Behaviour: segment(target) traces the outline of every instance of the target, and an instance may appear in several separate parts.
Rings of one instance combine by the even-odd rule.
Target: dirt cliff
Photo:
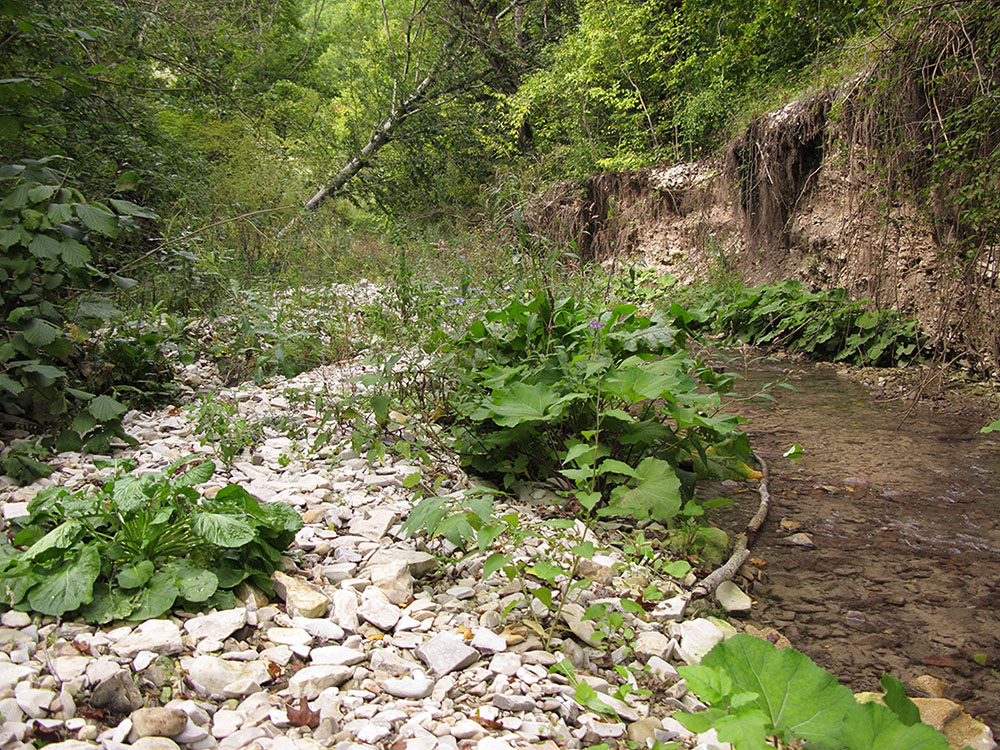
[[[1000,255],[995,243],[980,242],[974,254],[957,239],[941,209],[885,189],[885,181],[851,88],[797,101],[754,121],[715,160],[591,176],[582,186],[566,183],[555,187],[536,202],[530,216],[535,229],[556,242],[574,242],[582,258],[607,263],[626,256],[675,275],[685,282],[721,273],[736,274],[748,285],[795,278],[815,288],[844,287],[853,298],[869,300],[873,307],[894,308],[917,318],[931,338],[940,357],[963,359],[980,372],[995,373],[1000,351],[1000,300],[997,277]]]

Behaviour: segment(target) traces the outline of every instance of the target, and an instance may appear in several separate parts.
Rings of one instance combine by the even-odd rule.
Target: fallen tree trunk
[[[419,105],[426,96],[434,77],[433,70],[418,85],[397,110],[378,126],[365,146],[331,179],[304,204],[307,209],[315,209],[326,199],[335,193],[365,166],[366,162],[380,149],[390,141],[393,133],[404,120],[419,109]]]

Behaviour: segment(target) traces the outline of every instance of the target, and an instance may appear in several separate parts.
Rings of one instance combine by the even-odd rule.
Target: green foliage
[[[538,150],[559,175],[587,176],[595,169],[634,168],[667,159],[685,160],[717,146],[726,126],[773,88],[790,83],[824,51],[840,43],[879,16],[883,4],[846,0],[780,0],[764,3],[693,0],[681,4],[652,0],[591,0],[581,6],[577,28],[551,49],[549,64],[533,73],[509,100],[509,116],[515,125],[529,124],[535,131]]]
[[[234,305],[216,323],[224,332],[211,343],[209,354],[216,360],[225,383],[237,383],[249,377],[258,383],[277,373],[291,378],[305,370],[345,357],[352,349],[342,327],[339,303],[321,292],[311,293],[306,289],[287,291],[243,288],[232,279],[229,283],[229,293]]]
[[[36,429],[60,428],[45,447],[66,450],[107,451],[113,438],[128,440],[121,427],[120,417],[127,407],[108,395],[96,395],[86,390],[94,385],[80,366],[82,346],[91,344],[92,330],[118,315],[109,295],[116,290],[130,287],[134,281],[99,269],[99,258],[119,235],[136,227],[136,219],[156,217],[129,201],[110,199],[107,204],[90,203],[50,166],[51,158],[0,167],[3,197],[0,207],[0,284],[0,318],[4,340],[0,347],[0,358],[5,370],[0,376],[0,421],[30,426]]]
[[[28,516],[13,520],[18,527],[11,545],[5,537],[0,543],[0,584],[5,602],[12,607],[57,616],[78,616],[90,622],[103,623],[118,619],[141,620],[158,617],[177,605],[190,609],[233,606],[232,589],[246,579],[266,591],[271,591],[270,573],[278,567],[282,551],[290,545],[303,521],[290,505],[260,502],[236,484],[227,486],[209,498],[194,488],[212,477],[216,466],[210,461],[195,463],[197,456],[188,456],[172,464],[164,473],[138,475],[120,471],[100,488],[72,493],[56,486],[42,491],[28,504]]]
[[[214,444],[219,457],[228,467],[246,449],[252,449],[264,440],[263,427],[260,423],[249,422],[239,414],[237,403],[224,401],[213,394],[200,395],[199,402],[191,407],[195,414],[196,423],[195,430],[203,442]]]
[[[706,329],[753,345],[782,347],[792,351],[799,351],[818,359],[828,359],[866,365],[899,365],[915,359],[923,352],[924,340],[916,322],[890,310],[871,311],[864,300],[849,302],[843,289],[813,292],[794,280],[756,287],[730,286],[722,289],[694,292],[705,295],[700,302],[690,306],[684,320],[691,330]]]
[[[99,369],[102,384],[111,389],[115,395],[131,408],[140,409],[150,408],[167,402],[179,394],[174,378],[174,368],[168,360],[164,350],[165,336],[157,331],[140,332],[135,325],[123,329],[117,327],[101,342]]]
[[[462,460],[476,470],[509,483],[522,478],[554,480],[565,488],[585,487],[584,505],[592,509],[595,495],[609,503],[602,513],[666,519],[676,514],[683,499],[690,499],[697,477],[727,477],[744,469],[750,453],[745,437],[735,431],[739,420],[720,413],[719,393],[726,391],[731,382],[690,356],[683,348],[684,335],[661,314],[645,317],[628,303],[603,309],[570,295],[559,299],[544,290],[524,301],[516,300],[477,319],[446,361],[458,384],[449,407],[459,416],[453,431]]]
[[[703,658],[700,664],[679,668],[689,689],[711,706],[708,710],[692,714],[679,713],[674,716],[692,731],[703,732],[715,727],[721,741],[733,743],[734,750],[764,750],[770,746],[765,738],[776,737],[784,744],[803,739],[812,747],[828,750],[947,750],[948,742],[940,732],[919,722],[919,715],[899,681],[886,675],[882,679],[887,707],[873,703],[858,704],[851,692],[802,653],[789,648],[780,650],[766,640],[740,634],[719,644]]]

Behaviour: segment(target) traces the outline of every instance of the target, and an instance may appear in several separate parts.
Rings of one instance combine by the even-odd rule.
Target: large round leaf
[[[145,620],[159,617],[172,608],[179,594],[179,590],[172,574],[161,570],[155,573],[137,597],[138,608],[130,614],[129,619],[134,620]]]
[[[193,516],[192,529],[208,543],[223,547],[241,547],[255,538],[255,531],[247,522],[233,516],[219,513],[201,512]]]
[[[79,555],[46,575],[41,583],[31,589],[28,593],[28,600],[32,609],[43,614],[60,616],[90,602],[94,583],[100,574],[101,560],[96,548],[92,546],[83,548]]]
[[[211,571],[201,568],[191,568],[178,574],[176,581],[180,592],[180,596],[189,601],[199,603],[208,600],[217,590],[219,581],[216,575]]]

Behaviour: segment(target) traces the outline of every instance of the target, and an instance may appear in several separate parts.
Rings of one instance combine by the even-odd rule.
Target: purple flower
[[[596,331],[602,329],[605,325],[605,323],[597,319],[593,319],[588,323],[588,327]]]

